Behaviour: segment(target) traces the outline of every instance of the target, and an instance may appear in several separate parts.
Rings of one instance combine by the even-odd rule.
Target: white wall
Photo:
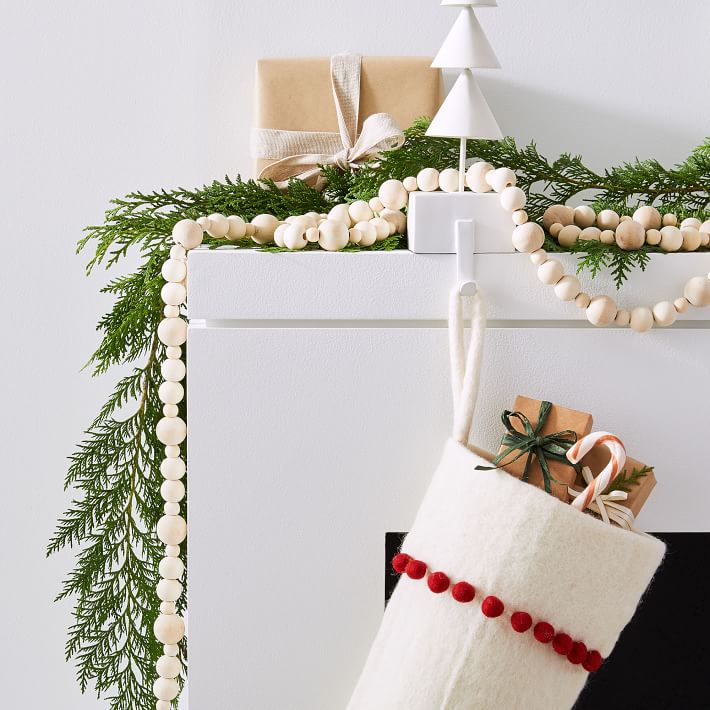
[[[137,189],[198,184],[227,173],[248,172],[247,133],[250,124],[253,64],[260,55],[323,55],[347,49],[369,54],[432,54],[456,15],[433,0],[403,0],[231,2],[227,0],[100,3],[88,0],[65,3],[29,0],[4,6],[0,24],[1,104],[0,120],[0,195],[4,225],[0,291],[5,315],[0,386],[0,470],[4,483],[0,498],[1,572],[0,704],[5,707],[72,709],[101,707],[91,696],[81,697],[62,655],[70,605],[50,603],[71,560],[69,554],[46,562],[42,554],[54,520],[68,501],[61,489],[66,457],[112,386],[113,377],[92,380],[78,370],[98,340],[92,327],[109,302],[96,293],[104,276],[83,277],[84,257],[76,257],[73,249],[84,225],[98,223],[110,198]],[[699,0],[537,0],[500,0],[500,8],[479,13],[505,70],[487,73],[480,80],[504,131],[524,141],[535,137],[544,153],[579,152],[595,167],[651,155],[669,163],[680,160],[709,132],[710,100],[706,87],[707,52],[700,28],[710,25],[710,4]]]

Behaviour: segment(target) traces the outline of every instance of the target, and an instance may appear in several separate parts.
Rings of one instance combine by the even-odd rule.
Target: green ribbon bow
[[[566,452],[577,442],[577,433],[572,430],[567,430],[543,436],[540,435],[553,404],[547,401],[542,401],[540,406],[537,425],[534,429],[529,419],[522,413],[505,410],[502,415],[502,421],[507,431],[500,442],[503,449],[492,462],[494,466],[476,466],[476,470],[494,470],[514,462],[523,456],[527,455],[522,481],[528,482],[530,469],[534,456],[538,460],[542,471],[545,491],[551,494],[551,483],[561,483],[552,477],[547,460],[557,461],[570,466],[579,473],[580,465],[571,463],[566,456]],[[519,431],[513,427],[512,418],[517,419],[523,426],[524,432]],[[518,453],[511,459],[505,462],[506,457],[516,452]]]

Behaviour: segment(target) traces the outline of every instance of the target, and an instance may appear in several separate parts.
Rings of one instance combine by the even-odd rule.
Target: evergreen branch
[[[623,472],[616,477],[603,492],[603,495],[607,495],[612,492],[617,490],[630,493],[632,487],[640,484],[642,479],[646,477],[650,473],[655,469],[646,465],[639,469],[634,468],[629,474]]]

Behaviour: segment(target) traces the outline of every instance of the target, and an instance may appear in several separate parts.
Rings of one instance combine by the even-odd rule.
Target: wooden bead
[[[179,646],[176,644],[165,644],[162,652],[166,655],[176,657],[179,655]]]
[[[342,249],[348,244],[349,238],[349,228],[344,222],[327,219],[318,226],[319,234],[319,245],[324,249],[330,251],[337,251]]]
[[[543,249],[538,249],[530,254],[530,260],[534,265],[539,266],[547,261],[548,257],[546,251]]]
[[[615,232],[610,229],[606,229],[601,231],[600,236],[600,241],[605,244],[610,245],[615,243]]]
[[[459,171],[455,168],[448,168],[441,171],[439,178],[439,186],[442,191],[449,193],[457,192],[459,188]]]
[[[306,236],[306,228],[301,224],[290,224],[285,231],[283,237],[285,248],[292,250],[299,250],[304,248],[308,243]]]
[[[565,275],[555,284],[554,289],[556,297],[563,301],[573,301],[580,293],[581,289],[581,285],[578,278],[572,275]]]
[[[662,236],[660,230],[656,229],[649,229],[646,233],[645,239],[647,244],[652,246],[656,246],[660,243]]]
[[[413,192],[418,190],[418,185],[417,178],[413,176],[409,176],[403,180],[403,184],[405,188],[408,192]]]
[[[181,583],[177,580],[162,579],[157,583],[156,591],[158,598],[164,601],[177,601],[182,594],[183,588]]]
[[[683,238],[681,230],[674,226],[666,226],[661,229],[661,235],[660,248],[667,252],[676,252],[682,247]]]
[[[283,223],[278,226],[275,230],[273,240],[276,245],[281,248],[286,248],[284,238],[286,230],[291,226],[291,223]]]
[[[662,301],[655,305],[652,310],[654,321],[658,326],[665,327],[672,325],[676,320],[678,314],[673,304],[667,301]]]
[[[489,192],[493,189],[486,179],[487,174],[494,170],[493,166],[489,163],[483,161],[479,161],[471,165],[466,172],[465,180],[466,184],[473,192],[480,193],[485,193]]]
[[[158,641],[164,644],[169,645],[177,644],[183,639],[185,632],[184,620],[179,615],[159,615],[154,624],[154,634]]]
[[[627,215],[622,215],[620,218],[620,223],[625,221],[629,221],[632,219],[631,216]]]
[[[368,247],[375,243],[377,239],[377,231],[374,225],[367,221],[362,222],[358,222],[354,228],[357,229],[360,234],[360,241],[359,243],[361,247]]]
[[[615,211],[608,209],[601,211],[597,216],[597,226],[602,230],[615,230],[618,225],[619,225],[620,221],[619,215]]]
[[[373,197],[368,201],[368,205],[375,214],[379,212],[380,210],[385,209],[378,197]]]
[[[162,516],[157,523],[157,534],[160,541],[167,545],[180,545],[185,539],[187,535],[187,525],[184,519],[180,516]],[[163,643],[171,643],[164,640]]]
[[[555,285],[564,275],[564,268],[561,262],[555,259],[549,259],[539,266],[537,272],[539,280],[544,284],[549,285]]]
[[[424,168],[417,174],[416,179],[418,184],[419,190],[426,192],[437,191],[439,184],[439,171],[433,168]]]
[[[170,249],[170,258],[178,260],[184,260],[186,256],[186,250],[182,246],[178,244],[174,244]]]
[[[196,221],[200,226],[203,230],[203,232],[207,232],[210,226],[210,222],[208,217],[207,216],[203,216],[198,218],[197,217]]]
[[[280,225],[280,221],[275,216],[268,214],[260,214],[251,219],[251,224],[254,229],[254,233],[251,238],[256,244],[267,244],[272,242],[276,228]]]
[[[164,478],[168,480],[179,480],[185,475],[186,469],[186,464],[181,458],[176,457],[174,458],[165,458],[161,463],[160,470]]]
[[[226,238],[229,240],[234,241],[242,239],[246,236],[246,223],[240,216],[234,215],[227,216],[228,228]]]
[[[581,231],[580,227],[573,225],[567,225],[561,229],[557,236],[557,239],[560,245],[565,247],[569,247],[575,244],[579,238]]]
[[[163,416],[167,418],[173,418],[178,416],[178,409],[177,405],[168,403],[163,406]]]
[[[583,292],[578,294],[575,298],[575,304],[578,308],[585,309],[589,306],[591,299],[588,293]]]
[[[157,709],[155,710],[172,710],[172,703],[168,701],[157,700],[155,708]]]
[[[353,227],[349,229],[349,242],[359,246],[362,236],[361,232],[357,228]]]
[[[176,545],[167,545],[165,548],[165,555],[169,557],[178,557],[180,554],[180,546]]]
[[[362,221],[367,221],[374,216],[373,212],[368,203],[363,200],[358,200],[349,205],[348,208],[349,216],[351,220],[351,226]]]
[[[166,356],[170,359],[180,359],[182,356],[182,349],[177,346],[167,346],[166,349]]]
[[[391,233],[403,234],[406,232],[407,218],[403,212],[396,210],[392,210],[385,208],[380,214],[380,218],[384,219],[394,226],[394,232]]]
[[[651,309],[644,307],[636,307],[631,311],[629,327],[636,332],[645,332],[651,329],[654,324],[654,318]]]
[[[691,218],[687,218],[682,221],[680,225],[680,230],[687,228],[693,228],[699,231],[702,224],[701,220],[696,218],[692,217]]]
[[[677,226],[677,216],[672,213],[668,213],[664,215],[663,214],[662,223],[663,226]]]
[[[522,209],[520,209],[513,212],[512,219],[513,223],[518,226],[528,222],[528,215],[526,211]]]
[[[684,296],[690,304],[696,307],[704,307],[710,305],[710,279],[701,276],[692,278],[685,284],[684,291]]]
[[[319,232],[317,227],[309,227],[305,233],[306,238],[309,243],[317,243],[319,238]]]
[[[507,211],[514,212],[523,208],[526,203],[526,196],[523,190],[515,185],[504,189],[500,195],[500,202],[502,207]]]
[[[485,178],[488,183],[496,192],[501,193],[505,188],[516,185],[517,181],[515,173],[511,170],[507,168],[500,168],[487,172]]]
[[[186,302],[187,292],[185,286],[180,283],[175,283],[169,282],[164,284],[161,290],[161,298],[165,304],[178,306]]]
[[[182,501],[185,495],[185,487],[181,480],[165,480],[161,486],[161,495],[164,501],[169,502],[178,502]]]
[[[629,325],[631,315],[629,311],[625,309],[620,309],[617,314],[614,320],[615,324],[621,327],[625,327]]]
[[[663,222],[660,212],[654,206],[642,206],[635,211],[632,218],[634,221],[641,225],[644,230],[655,229],[660,230]]]
[[[203,229],[196,221],[189,219],[184,219],[177,222],[174,226],[172,232],[172,237],[174,241],[188,251],[195,248],[201,244],[203,240]]]
[[[590,226],[583,229],[582,230],[579,236],[579,240],[586,241],[600,241],[601,231],[598,227]]]
[[[184,564],[179,557],[163,557],[159,564],[159,574],[163,579],[178,580],[182,578],[185,569]]]
[[[185,422],[179,417],[163,417],[158,422],[156,426],[156,435],[159,441],[166,445],[180,445],[185,439],[187,431]]]
[[[172,701],[179,695],[179,684],[175,679],[171,679],[159,677],[155,681],[153,687],[154,694],[160,701]]]
[[[688,252],[695,251],[700,247],[702,239],[699,231],[693,227],[680,228],[683,240],[681,249]]]
[[[249,238],[253,238],[256,233],[256,228],[253,224],[249,223],[248,222],[245,226],[245,236]]]
[[[161,601],[159,608],[160,608],[160,613],[168,615],[175,614],[177,613],[176,604],[177,603],[173,602]]]
[[[681,314],[686,312],[690,306],[689,301],[684,297],[680,297],[674,301],[674,306],[677,312]]]
[[[540,249],[544,243],[544,232],[540,226],[534,222],[527,222],[514,228],[512,236],[512,243],[516,250],[523,253],[531,253]]]
[[[180,446],[174,445],[166,445],[164,448],[166,458],[170,458],[171,459],[180,457],[181,453]]]
[[[180,316],[180,307],[173,305],[165,305],[163,309],[163,315],[167,318],[172,318]]]
[[[185,343],[187,338],[187,322],[181,318],[165,318],[158,324],[157,334],[160,341],[164,344],[170,346],[179,346]]]
[[[708,221],[703,222],[700,227],[699,230],[701,233],[710,234],[710,220],[706,220]]]
[[[556,223],[560,223],[563,227],[573,224],[574,220],[574,210],[570,207],[562,205],[554,205],[548,208],[547,208],[543,215],[543,225],[545,229],[549,231],[551,226]]]
[[[368,222],[375,228],[376,232],[376,240],[381,241],[385,239],[389,236],[390,232],[390,223],[386,220],[380,217],[376,217]]]
[[[384,182],[379,189],[378,196],[384,208],[395,210],[400,210],[406,206],[408,202],[408,196],[409,194],[400,180],[391,179]]]
[[[171,258],[164,262],[161,269],[161,275],[165,281],[178,283],[184,280],[187,274],[187,267],[184,261]]]
[[[582,229],[595,225],[597,216],[595,211],[590,207],[586,205],[575,207],[574,212],[574,223]]]
[[[166,502],[163,507],[164,515],[169,516],[178,516],[181,512],[179,503],[171,502]]]
[[[710,244],[710,233],[700,231],[701,239],[701,247],[708,247]]]
[[[170,359],[162,361],[161,368],[161,374],[164,380],[171,382],[179,382],[184,379],[186,372],[185,364],[182,360]]]
[[[615,318],[617,311],[617,307],[614,301],[609,296],[594,296],[591,300],[589,305],[586,310],[586,315],[589,322],[596,326],[603,327],[609,325]]]
[[[555,222],[551,225],[548,231],[551,235],[552,236],[556,238],[559,234],[559,232],[565,227],[560,223]]]
[[[327,215],[327,219],[330,220],[344,223],[348,229],[352,226],[355,220],[353,220],[350,214],[350,205],[346,204],[339,204],[332,208]]]
[[[229,223],[227,219],[224,215],[217,213],[208,216],[209,225],[207,231],[210,236],[217,238],[222,238],[227,236],[229,229]]]
[[[636,250],[643,246],[645,239],[645,230],[641,224],[633,220],[628,220],[620,223],[616,230],[616,242],[620,249],[628,251]]]
[[[159,676],[163,678],[175,678],[182,672],[182,666],[180,660],[173,656],[162,655],[156,663],[156,671]]]

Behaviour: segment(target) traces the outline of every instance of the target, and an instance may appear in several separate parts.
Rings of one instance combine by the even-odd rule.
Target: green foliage
[[[607,495],[612,492],[618,490],[630,493],[632,487],[640,484],[641,480],[655,469],[652,467],[644,466],[639,469],[634,468],[630,473],[622,473],[614,479],[604,491],[602,495]]]
[[[608,268],[613,278],[616,288],[619,289],[632,270],[637,267],[644,271],[650,259],[649,250],[644,249],[628,251],[620,249],[616,244],[606,245],[598,241],[580,240],[568,249],[580,255],[577,267],[577,274],[587,270],[594,279],[603,268]]]

